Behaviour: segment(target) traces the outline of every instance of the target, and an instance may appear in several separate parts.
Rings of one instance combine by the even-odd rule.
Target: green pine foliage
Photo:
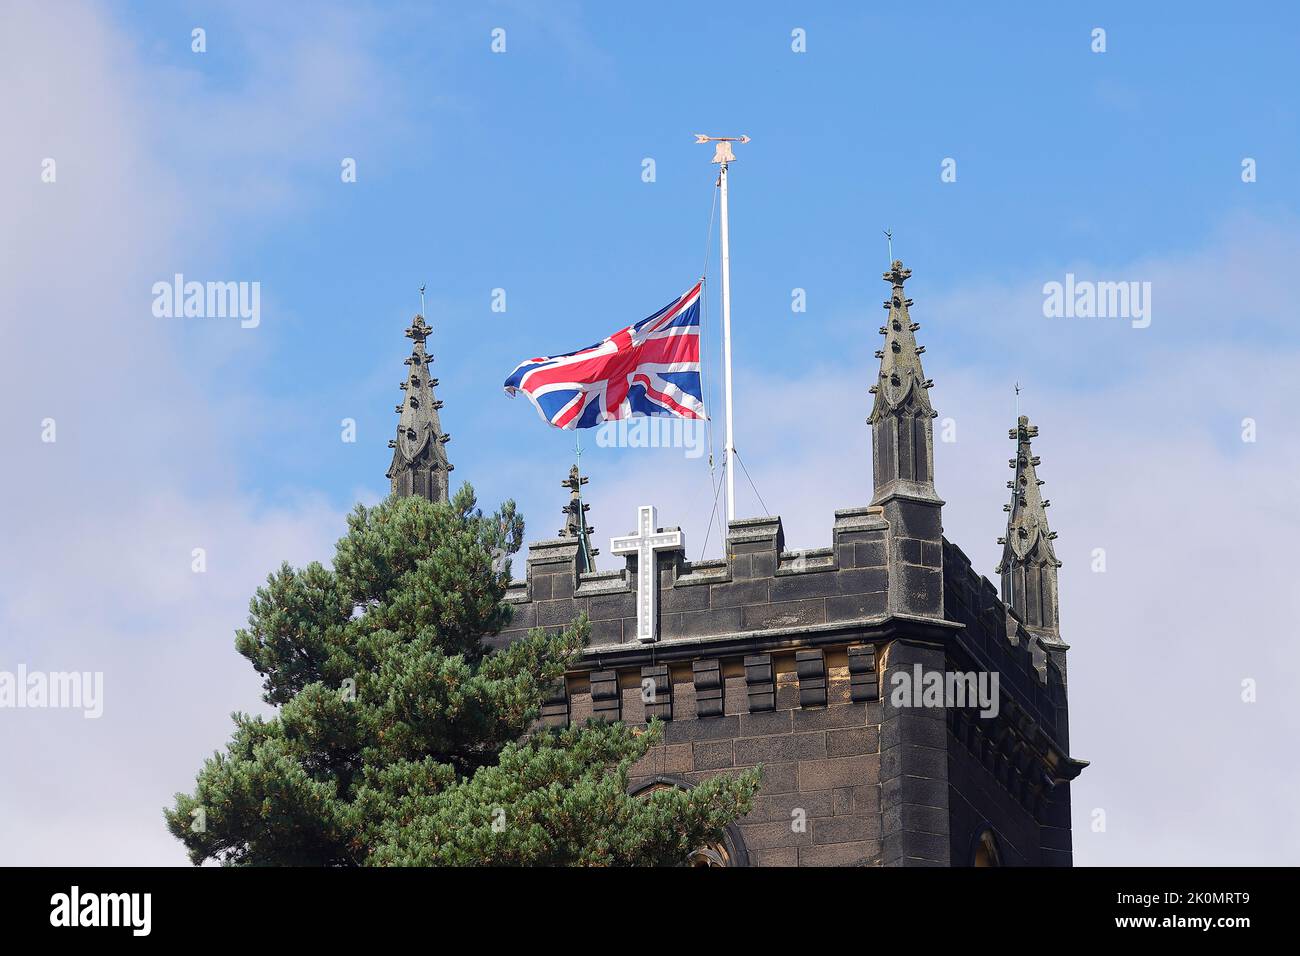
[[[264,699],[277,710],[270,719],[237,713],[231,742],[202,765],[193,794],[177,794],[165,820],[196,865],[210,859],[228,865],[670,865],[682,862],[693,848],[719,840],[725,827],[750,809],[757,773],[717,776],[689,790],[660,789],[639,798],[627,795],[629,770],[663,735],[657,721],[645,729],[596,723],[559,730],[532,729],[546,688],[574,664],[586,637],[585,619],[557,634],[535,632],[501,650],[489,651],[482,643],[510,620],[503,598],[510,576],[509,557],[523,541],[523,521],[509,501],[495,515],[483,516],[468,485],[450,503],[437,505],[419,497],[392,498],[373,508],[358,506],[348,519],[348,534],[338,542],[332,571],[316,562],[298,571],[284,564],[251,599],[248,627],[237,633],[236,646],[263,678]]]

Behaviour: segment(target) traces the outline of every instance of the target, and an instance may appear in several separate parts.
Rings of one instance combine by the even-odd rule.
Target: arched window
[[[1002,865],[996,838],[991,828],[986,825],[977,835],[974,841],[971,865],[975,867],[994,867]]]
[[[919,482],[929,481],[930,476],[930,466],[927,456],[927,450],[930,445],[927,429],[929,421],[928,415],[920,414],[913,419],[914,433],[915,463],[915,472],[913,477]]]
[[[691,867],[718,868],[734,866],[725,844],[710,844],[692,851],[687,858],[687,865]]]
[[[688,854],[685,865],[692,867],[743,867],[749,865],[747,850],[738,827],[731,823],[726,829],[721,841],[697,848]],[[658,776],[633,789],[630,796],[642,796],[665,788],[691,789],[693,785],[683,779],[670,776]]]

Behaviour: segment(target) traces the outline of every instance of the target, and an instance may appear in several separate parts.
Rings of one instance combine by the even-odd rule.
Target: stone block
[[[806,819],[832,816],[834,812],[834,791],[801,792],[797,791],[770,795],[760,795],[755,797],[754,808],[750,816],[754,818],[752,822],[793,821],[794,811],[802,811]]]
[[[733,633],[741,630],[742,618],[741,608],[710,608],[701,610],[681,612],[680,623],[674,632],[677,636],[694,637]]]
[[[843,816],[810,820],[813,837],[812,842],[816,845],[876,841],[880,839],[880,833],[878,821],[868,819],[864,816],[847,815]]]
[[[879,738],[877,728],[868,726],[860,727],[831,730],[826,732],[826,751],[828,756],[851,756],[878,752]]]
[[[789,710],[772,711],[741,715],[739,721],[739,736],[743,737],[773,735],[792,732],[792,716]]]
[[[675,585],[662,591],[661,608],[665,613],[707,609],[710,605],[710,588],[706,585]]]
[[[666,740],[671,743],[686,743],[701,740],[735,737],[737,729],[737,716],[719,716],[708,719],[695,719],[689,720],[677,719],[667,724],[664,729]]]
[[[751,630],[806,626],[826,622],[826,602],[833,599],[811,599],[800,601],[792,601],[765,605],[747,606],[742,609],[741,624],[744,629]]]
[[[579,615],[580,609],[575,601],[571,599],[545,601],[536,603],[537,626],[565,626],[572,623]]]
[[[786,793],[798,790],[798,762],[788,762],[786,763],[767,763],[762,765],[760,777],[760,793],[767,795]]]
[[[836,590],[831,593],[844,594],[855,594],[888,591],[888,572],[886,568],[857,568],[841,571],[835,576]]]
[[[735,581],[715,584],[708,586],[709,596],[709,606],[713,608],[726,608],[754,604],[768,603],[770,582],[765,579]]]
[[[842,843],[814,846],[800,846],[798,850],[800,867],[843,867],[879,865],[881,858],[881,845],[875,841]]]
[[[884,567],[887,563],[887,553],[884,536],[882,534],[871,540],[858,541],[853,544],[854,551],[853,566],[859,568],[873,568]]]
[[[759,850],[750,850],[749,855],[751,865],[762,867],[796,867],[798,863],[798,848],[792,847],[778,847]]]
[[[735,745],[733,740],[705,740],[694,742],[693,747],[694,769],[698,771],[728,768],[735,766]]]
[[[774,822],[755,824],[741,824],[740,829],[747,847],[752,850],[762,850],[780,847],[794,847],[812,844],[810,830],[799,832],[792,829],[789,821],[774,821]]]
[[[589,618],[594,622],[598,621],[617,620],[625,618],[635,617],[635,597],[632,593],[607,595],[594,595],[586,599]]]
[[[863,704],[851,704],[832,708],[823,708],[807,710],[798,710],[793,712],[793,730],[798,731],[827,730],[862,726],[866,724],[867,712]]]
[[[621,644],[624,638],[622,621],[616,619],[612,620],[592,621],[590,627],[590,643],[593,646]]]
[[[845,621],[884,616],[888,608],[888,592],[868,592],[863,594],[840,595],[825,598],[825,613],[828,621]]]
[[[801,573],[782,577],[772,582],[770,599],[772,603],[821,597],[837,593],[837,575],[833,570]]]
[[[735,743],[735,758],[737,766],[821,758],[826,756],[825,733],[806,734],[789,734],[765,737],[742,738]]]
[[[798,764],[798,783],[800,791],[807,791],[876,784],[879,780],[879,761],[873,756],[863,756],[802,760]]]

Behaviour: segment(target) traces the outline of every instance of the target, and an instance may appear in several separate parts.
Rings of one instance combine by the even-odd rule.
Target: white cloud
[[[176,791],[190,789],[201,759],[229,739],[231,710],[261,710],[259,678],[233,648],[233,630],[244,622],[249,595],[283,559],[299,565],[328,556],[343,519],[338,511],[310,499],[292,511],[262,509],[244,500],[193,500],[167,493],[152,502],[123,503],[114,515],[86,508],[19,530],[24,567],[7,567],[1,627],[5,636],[4,670],[24,663],[31,670],[104,672],[104,712],[98,720],[85,720],[78,711],[7,710],[0,713],[6,758],[23,773],[9,775],[0,796],[0,838],[6,862],[50,864],[179,863],[185,859],[178,843],[163,829],[161,809]],[[191,549],[206,549],[207,572],[191,571]]]
[[[253,66],[246,99],[204,93],[194,80],[186,107],[161,93],[185,83],[179,73],[151,67],[97,6],[25,4],[9,6],[0,47],[7,149],[0,151],[0,222],[7,256],[0,265],[0,320],[4,337],[3,402],[6,412],[6,467],[0,471],[0,494],[8,504],[0,563],[0,669],[104,671],[104,715],[91,721],[72,711],[0,710],[0,738],[10,769],[0,787],[0,859],[7,863],[183,863],[183,851],[164,829],[160,810],[177,790],[189,789],[204,754],[225,744],[231,710],[259,707],[259,679],[232,647],[253,590],[277,564],[327,558],[344,527],[342,513],[310,492],[289,506],[271,507],[240,490],[238,438],[255,406],[213,400],[211,353],[258,346],[236,325],[207,333],[204,350],[150,314],[150,285],[182,263],[219,262],[233,222],[206,188],[179,187],[186,151],[168,147],[171,134],[201,127],[208,105],[243,132],[269,131],[281,115],[293,116],[293,136],[321,142],[338,129],[335,106],[358,107],[344,89],[319,83],[326,74],[380,98],[380,73],[340,25],[284,24],[283,62],[269,75],[270,52]],[[251,160],[284,138],[255,136],[187,144],[205,153],[204,170]],[[287,172],[264,181],[280,197],[293,195]],[[57,182],[40,182],[41,158],[57,159]],[[57,442],[41,442],[41,421],[56,419]],[[193,574],[191,552],[206,548],[207,572]]]

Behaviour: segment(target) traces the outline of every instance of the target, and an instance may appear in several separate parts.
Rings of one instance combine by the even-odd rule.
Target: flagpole
[[[729,259],[728,174],[729,162],[735,159],[731,146],[731,142],[748,143],[750,137],[712,137],[696,134],[696,143],[717,142],[713,163],[720,165],[718,185],[720,190],[720,227],[722,283],[723,341],[725,424],[724,464],[726,487],[726,511],[728,526],[735,518],[734,474],[735,458],[733,414],[732,367],[730,306]]]
[[[728,162],[724,160],[720,165],[720,226],[721,248],[723,334],[725,407],[725,449],[726,511],[728,524],[735,519],[734,474],[734,441],[730,299],[729,266],[728,166]]]

